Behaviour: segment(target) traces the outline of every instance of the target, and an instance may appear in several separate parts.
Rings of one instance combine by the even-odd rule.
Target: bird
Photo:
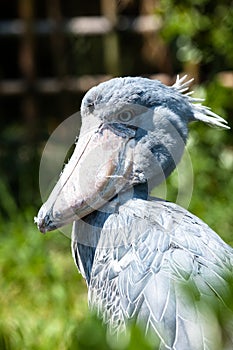
[[[211,305],[219,304],[227,315],[232,313],[228,298],[232,296],[231,281],[233,269],[233,249],[220,238],[210,227],[197,217],[177,204],[150,195],[151,190],[168,178],[181,159],[187,142],[190,122],[201,121],[214,127],[228,129],[227,122],[204,105],[202,99],[192,97],[192,92],[188,90],[193,79],[187,80],[187,75],[177,78],[173,86],[166,86],[158,80],[154,80],[144,77],[120,77],[111,79],[91,88],[84,97],[81,104],[82,127],[73,154],[63,170],[54,188],[34,219],[42,233],[56,229],[73,222],[72,235],[72,256],[88,287],[88,301],[91,309],[95,310],[112,331],[120,334],[126,330],[131,321],[139,325],[146,334],[154,334],[161,349],[187,350],[218,349],[222,347],[221,336],[227,339],[228,349],[233,347],[233,332],[221,334],[215,322],[208,323],[208,315],[212,314]],[[230,317],[224,322],[229,331],[229,324]]]

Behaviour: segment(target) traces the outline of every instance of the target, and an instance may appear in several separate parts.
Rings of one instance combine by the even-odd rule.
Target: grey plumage
[[[188,123],[199,120],[218,127],[227,128],[225,120],[200,104],[201,100],[192,98],[187,90],[190,82],[185,82],[185,78],[178,79],[172,87],[168,87],[159,82],[143,78],[129,78],[116,78],[91,89],[84,98],[81,106],[82,126],[80,137],[73,155],[48,200],[42,207],[36,219],[39,229],[44,233],[74,220],[72,239],[72,253],[79,270],[87,281],[90,306],[97,309],[99,313],[112,330],[124,330],[129,320],[134,319],[144,328],[146,333],[154,333],[159,337],[162,349],[219,349],[212,335],[217,328],[206,321],[207,314],[211,312],[208,308],[208,301],[217,300],[228,314],[229,281],[232,273],[233,259],[232,248],[223,242],[218,235],[199,219],[184,209],[175,204],[147,196],[149,191],[164,180],[174,169],[182,156],[188,134]],[[230,333],[228,342],[233,345]],[[191,286],[192,293],[185,293]]]
[[[213,334],[214,324],[208,324],[206,320],[208,309],[208,303],[217,298],[220,303],[229,302],[230,293],[228,284],[232,274],[233,257],[231,248],[220,239],[218,235],[199,219],[184,209],[175,204],[155,199],[145,200],[137,198],[124,201],[119,208],[115,198],[116,212],[103,220],[103,213],[95,212],[95,220],[102,222],[102,228],[91,226],[92,214],[83,221],[76,222],[73,228],[72,249],[74,257],[78,255],[81,260],[86,262],[89,246],[77,242],[87,242],[91,237],[99,236],[94,255],[93,263],[90,274],[88,298],[90,306],[98,311],[99,315],[109,324],[112,330],[124,330],[129,319],[134,318],[144,327],[146,333],[154,331],[167,349],[220,349]],[[86,273],[82,267],[82,261],[76,261],[85,279]],[[88,232],[86,223],[90,223]],[[190,289],[184,289],[187,283]],[[227,306],[224,312],[229,313]],[[81,246],[85,250],[79,250]]]

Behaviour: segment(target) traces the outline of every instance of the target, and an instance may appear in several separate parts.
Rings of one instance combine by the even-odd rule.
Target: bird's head
[[[182,156],[188,133],[188,124],[192,121],[199,120],[228,129],[224,120],[200,104],[200,100],[190,97],[190,93],[186,93],[190,81],[185,82],[185,78],[178,79],[172,87],[165,86],[159,81],[136,77],[127,77],[125,78],[116,78],[100,84],[89,90],[83,99],[81,107],[82,125],[78,141],[73,154],[48,199],[39,212],[36,221],[41,232],[49,231],[85,216],[101,207],[119,193],[127,190],[141,183],[147,183],[150,189],[163,181],[174,169]]]

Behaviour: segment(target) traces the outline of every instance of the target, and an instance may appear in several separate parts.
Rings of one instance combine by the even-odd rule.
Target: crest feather
[[[230,129],[231,128],[227,125],[227,121],[215,113],[211,111],[211,109],[201,104],[204,100],[204,99],[197,98],[193,98],[190,96],[193,92],[194,91],[189,91],[188,92],[190,83],[194,80],[193,78],[187,81],[185,81],[187,77],[187,74],[180,78],[178,74],[176,79],[176,83],[171,87],[174,88],[185,96],[192,105],[192,108],[194,116],[194,120],[197,120],[202,121],[212,126],[214,126],[226,129]]]

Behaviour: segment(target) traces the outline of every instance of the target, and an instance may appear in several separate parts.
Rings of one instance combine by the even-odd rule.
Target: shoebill
[[[82,127],[74,152],[48,199],[41,208],[35,220],[40,231],[46,233],[73,221],[72,240],[72,251],[74,259],[88,286],[88,298],[90,307],[95,309],[113,331],[121,332],[132,319],[143,327],[146,334],[153,333],[158,337],[161,349],[215,349],[217,345],[213,334],[218,331],[215,324],[208,323],[210,308],[206,306],[216,302],[228,310],[228,303],[231,290],[229,284],[233,263],[233,250],[210,228],[198,218],[178,205],[161,199],[150,197],[150,191],[168,177],[181,159],[187,139],[189,123],[196,121],[201,121],[217,127],[227,129],[226,121],[201,104],[201,100],[193,98],[188,91],[190,81],[178,77],[175,84],[169,87],[156,80],[139,77],[113,78],[90,89],[84,97],[81,106]]]

